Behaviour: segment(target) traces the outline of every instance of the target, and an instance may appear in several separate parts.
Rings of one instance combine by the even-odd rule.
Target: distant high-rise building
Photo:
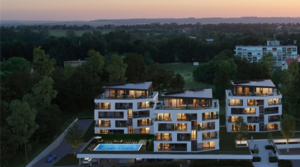
[[[276,66],[282,66],[285,64],[285,60],[287,59],[291,59],[297,56],[297,46],[293,45],[280,45],[280,41],[276,40],[269,40],[271,41],[267,41],[267,45],[265,46],[250,46],[252,45],[244,46],[239,46],[241,45],[236,46],[235,50],[235,54],[243,59],[245,59],[251,62],[258,62],[261,60],[262,56],[267,54],[269,52],[273,54],[273,59],[275,67]]]

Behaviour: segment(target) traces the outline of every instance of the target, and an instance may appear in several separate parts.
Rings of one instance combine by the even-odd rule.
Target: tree
[[[111,59],[111,63],[106,67],[107,72],[108,70],[109,76],[109,82],[112,83],[121,82],[125,82],[127,78],[125,77],[126,69],[128,65],[125,63],[123,61],[122,57],[121,57],[117,55],[112,55]]]
[[[56,62],[55,59],[49,59],[49,55],[45,53],[45,51],[40,48],[42,47],[37,47],[33,49],[33,64],[34,74],[38,76],[51,76],[55,69],[54,66]]]
[[[139,55],[132,53],[128,53],[125,58],[124,61],[128,66],[126,69],[126,71],[125,75],[127,79],[128,82],[134,82],[141,81],[145,81],[146,77],[147,66],[145,62],[143,57]]]
[[[61,112],[59,108],[55,104],[51,104],[52,99],[56,98],[57,92],[58,91],[54,90],[53,89],[53,79],[49,77],[43,77],[43,79],[41,80],[36,84],[32,87],[32,94],[28,94],[24,95],[22,99],[29,104],[30,104],[31,108],[35,109],[37,111],[36,118],[36,122],[39,126],[39,129],[35,132],[34,137],[37,139],[41,139],[41,141],[49,140],[56,132],[60,127],[62,121],[61,116]]]
[[[288,114],[295,115],[300,114],[298,113],[300,106],[300,87],[299,89],[300,77],[298,63],[297,61],[294,61],[289,65],[288,70],[283,70],[281,79],[282,81],[281,93],[283,94],[282,103],[283,101],[283,111],[287,112]]]
[[[153,83],[153,89],[158,91],[161,92],[166,90],[170,88],[170,86],[172,79],[175,74],[174,75],[174,71],[167,70],[165,67],[157,63],[156,63],[150,68],[148,68],[147,76],[147,80],[152,81]]]
[[[241,143],[241,141],[246,139],[247,133],[248,135],[248,130],[247,125],[244,121],[243,117],[239,116],[237,119],[237,121],[235,123],[235,129],[237,133],[236,137],[240,140],[240,145]]]
[[[23,71],[29,69],[29,68],[31,65],[31,63],[24,58],[18,57],[12,57],[7,60],[2,62],[1,63],[1,74],[5,74],[7,75],[3,75],[6,76],[11,73],[15,71]]]
[[[71,145],[71,146],[74,150],[74,156],[76,156],[76,148],[78,148],[78,147],[84,140],[82,136],[83,136],[84,130],[84,129],[79,126],[77,122],[76,122],[70,127],[69,127],[65,133],[65,137],[64,138],[67,142],[67,143]]]
[[[295,134],[296,124],[295,119],[292,115],[284,114],[283,116],[283,120],[282,118],[280,124],[281,129],[281,133],[286,140],[287,140],[287,145],[291,137],[293,137]],[[287,148],[287,152],[289,152],[289,148]]]
[[[26,161],[28,164],[27,147],[27,143],[29,139],[33,134],[35,131],[39,126],[35,123],[36,113],[37,113],[35,109],[30,108],[29,104],[26,102],[22,102],[18,100],[15,100],[10,103],[10,109],[12,112],[11,116],[7,117],[6,120],[11,130],[17,137],[20,144],[24,144],[25,146],[25,151]]]
[[[181,74],[178,73],[174,76],[173,77],[170,84],[170,88],[173,90],[182,90],[184,88],[185,84],[184,78],[183,78]]]

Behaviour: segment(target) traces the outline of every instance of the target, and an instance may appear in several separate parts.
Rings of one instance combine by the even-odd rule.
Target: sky
[[[193,17],[197,18],[218,17],[222,17],[226,18],[231,17],[243,17],[247,16],[268,17],[300,17],[300,0],[1,0],[1,20],[35,20],[58,21],[63,21],[84,20],[84,21],[100,19],[120,19],[143,18],[182,18]]]

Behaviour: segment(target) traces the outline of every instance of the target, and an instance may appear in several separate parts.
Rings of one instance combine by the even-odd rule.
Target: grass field
[[[182,75],[185,81],[185,84],[184,89],[202,88],[212,88],[213,86],[214,85],[206,84],[194,81],[193,75],[193,71],[198,67],[193,65],[192,63],[164,63],[166,64],[161,64],[167,68],[167,69],[172,70],[176,73],[178,73]]]

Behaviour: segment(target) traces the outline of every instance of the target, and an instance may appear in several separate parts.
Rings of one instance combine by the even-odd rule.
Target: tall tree
[[[51,139],[51,138],[56,132],[60,127],[62,121],[61,116],[61,112],[57,105],[51,103],[53,98],[55,98],[57,94],[57,90],[53,90],[53,79],[49,77],[43,77],[43,79],[33,86],[32,91],[34,93],[24,95],[22,99],[29,104],[30,104],[31,108],[35,109],[37,111],[36,120],[36,121],[39,126],[39,128],[34,135],[36,139],[38,139],[41,141],[45,141]]]
[[[39,126],[35,123],[36,113],[37,113],[35,109],[31,109],[28,103],[26,102],[22,102],[18,100],[15,100],[10,103],[10,110],[12,111],[12,115],[6,118],[6,120],[11,130],[18,138],[19,143],[25,145],[25,150],[26,162],[28,163],[27,147],[27,143],[29,139],[33,134],[35,131]]]
[[[282,75],[282,79],[281,77],[282,83],[282,88],[280,89],[283,95],[282,101],[283,103],[283,111],[287,112],[289,114],[293,115],[297,115],[299,110],[300,104],[300,87],[299,89],[300,78],[299,69],[297,61],[294,61],[289,65],[288,70],[283,70]]]
[[[51,76],[55,69],[54,66],[56,62],[55,59],[49,59],[49,55],[45,53],[45,51],[40,48],[42,47],[37,47],[33,49],[33,64],[34,74],[38,76]]]
[[[76,122],[70,127],[69,127],[65,133],[65,138],[64,138],[67,142],[67,143],[71,145],[71,146],[74,150],[74,156],[76,156],[76,147],[77,149],[79,145],[84,141],[83,139],[83,135],[84,129],[79,126],[77,122]]]
[[[281,119],[280,125],[281,129],[281,133],[286,140],[288,142],[285,144],[288,144],[291,137],[293,137],[295,134],[296,124],[295,119],[292,115],[285,114],[283,115],[283,119]],[[287,148],[287,152],[289,152],[289,148]]]
[[[145,81],[146,77],[147,66],[145,62],[143,57],[139,55],[132,53],[128,53],[125,58],[124,61],[128,66],[126,69],[126,73],[125,74],[128,82],[134,82],[141,81]]]
[[[235,129],[237,133],[236,138],[240,140],[240,145],[241,143],[241,141],[246,139],[248,133],[248,129],[247,125],[244,121],[243,117],[239,116],[237,119],[237,121],[235,123]]]
[[[108,70],[109,76],[109,82],[112,83],[121,82],[125,82],[127,78],[125,77],[126,69],[128,65],[125,63],[123,61],[122,57],[121,57],[117,55],[112,55],[111,59],[111,63],[106,67],[107,72]]]
[[[18,57],[12,57],[7,60],[2,62],[1,62],[0,66],[1,66],[0,72],[2,78],[2,76],[6,77],[10,74],[15,71],[21,71],[28,70],[31,65],[31,63],[24,58]]]
[[[148,68],[147,76],[147,80],[152,81],[153,83],[153,89],[158,91],[160,92],[168,90],[170,88],[170,84],[174,75],[174,71],[167,70],[165,67],[157,63],[156,63],[150,68]]]

